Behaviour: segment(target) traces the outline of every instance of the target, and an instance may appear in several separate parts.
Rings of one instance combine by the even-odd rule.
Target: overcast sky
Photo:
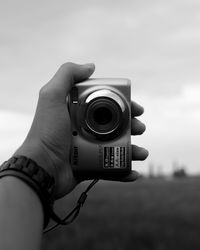
[[[150,162],[158,168],[162,165],[163,171],[171,171],[173,162],[186,165],[189,173],[200,172],[200,97],[200,4],[200,0],[170,0],[166,1],[158,0],[145,1],[119,0],[113,1],[98,0],[85,1],[68,0],[47,1],[31,0],[6,1],[0,0],[0,101],[0,161],[6,160],[22,142],[30,127],[38,97],[39,88],[48,81],[62,63],[69,61],[80,63],[94,62],[96,66],[94,77],[126,77],[132,79],[132,98],[145,107],[145,114],[140,119],[146,123],[147,129],[145,134],[133,139],[133,142],[148,148],[150,155],[147,161],[133,164],[134,168],[146,171]]]

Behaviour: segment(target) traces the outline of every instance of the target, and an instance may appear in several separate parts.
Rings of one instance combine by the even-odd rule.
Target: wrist
[[[33,189],[40,199],[42,203],[44,211],[45,216],[44,219],[44,228],[46,227],[48,223],[51,216],[54,200],[55,185],[55,181],[53,177],[52,177],[41,167],[32,159],[28,158],[25,156],[19,155],[21,156],[16,156],[12,157],[3,163],[0,167],[0,178],[4,178],[8,176],[13,176],[19,179],[20,179],[30,187]]]
[[[41,203],[37,196],[31,188],[19,179],[12,176],[7,176],[0,180],[0,219],[1,245],[1,249],[39,249],[39,242],[41,241],[43,221],[44,217]]]

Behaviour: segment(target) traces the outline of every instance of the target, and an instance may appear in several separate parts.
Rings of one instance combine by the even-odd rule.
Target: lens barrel
[[[103,134],[109,134],[116,130],[120,125],[120,121],[122,117],[122,111],[118,103],[114,100],[110,98],[106,97],[98,97],[100,98],[96,98],[89,103],[87,107],[85,119],[86,125],[87,123],[88,129],[92,132],[100,135]]]

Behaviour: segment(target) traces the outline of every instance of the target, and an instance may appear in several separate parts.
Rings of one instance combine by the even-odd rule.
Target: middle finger
[[[144,125],[142,122],[135,118],[132,118],[131,121],[131,134],[134,135],[141,135],[146,129],[145,123]]]

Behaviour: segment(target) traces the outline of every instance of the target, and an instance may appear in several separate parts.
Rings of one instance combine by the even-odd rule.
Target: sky
[[[0,161],[2,162],[12,155],[15,150],[21,145],[30,127],[34,114],[37,102],[39,89],[52,77],[62,63],[69,61],[80,63],[95,62],[96,70],[93,77],[125,77],[132,80],[132,99],[145,107],[145,114],[139,119],[146,123],[147,130],[143,135],[131,138],[133,143],[147,148],[151,154],[145,162],[133,162],[133,168],[143,172],[148,172],[149,165],[153,165],[156,171],[171,172],[174,164],[185,165],[188,173],[200,173],[200,81],[200,1],[196,0],[150,0],[125,0],[108,1],[102,0],[59,0],[55,1],[23,0],[0,0],[0,115]]]

